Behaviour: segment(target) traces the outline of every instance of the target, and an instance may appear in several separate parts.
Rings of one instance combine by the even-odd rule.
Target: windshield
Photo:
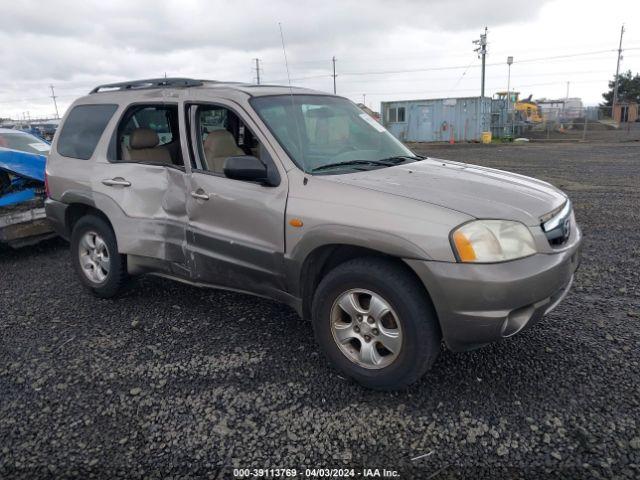
[[[30,153],[34,153],[42,155],[47,155],[50,149],[50,145],[41,139],[30,134],[16,131],[17,132],[0,132],[0,147],[17,150]]]
[[[274,96],[257,97],[251,100],[252,106],[296,164],[307,173],[333,174],[356,170],[388,167],[394,165],[383,160],[400,157],[407,161],[415,157],[413,153],[394,137],[378,122],[350,101],[339,97],[316,95],[280,95]]]

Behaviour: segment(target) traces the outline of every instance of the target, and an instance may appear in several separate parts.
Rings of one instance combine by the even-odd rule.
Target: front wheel
[[[314,331],[321,348],[334,367],[366,387],[384,390],[392,390],[402,388],[418,380],[431,366],[439,353],[441,336],[436,314],[425,290],[413,275],[404,267],[390,260],[374,258],[363,258],[353,260],[340,265],[326,275],[320,283],[315,294],[312,308]]]
[[[70,242],[73,265],[82,283],[97,296],[103,298],[112,298],[122,291],[128,278],[126,264],[126,257],[118,253],[115,235],[109,224],[99,216],[89,215],[80,219],[74,226]]]

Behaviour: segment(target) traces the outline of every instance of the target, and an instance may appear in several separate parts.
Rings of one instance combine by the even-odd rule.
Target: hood
[[[418,162],[392,167],[341,175],[327,175],[323,179],[409,198],[455,210],[477,218],[515,220],[530,226],[539,225],[541,216],[560,206],[566,201],[566,197],[560,190],[545,182],[524,176],[495,169],[430,158]]]
[[[0,169],[12,174],[32,180],[44,182],[46,160],[46,156],[33,153],[26,152],[0,147]]]

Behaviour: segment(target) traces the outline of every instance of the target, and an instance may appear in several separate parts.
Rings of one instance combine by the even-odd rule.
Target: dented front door
[[[190,177],[188,205],[189,217],[187,246],[190,252],[192,264],[191,270],[195,281],[267,295],[272,295],[285,289],[283,266],[284,242],[284,218],[287,188],[283,181],[278,187],[265,187],[255,183],[239,181],[195,170]]]
[[[205,170],[201,159],[192,168],[188,181],[187,196],[188,225],[187,230],[187,245],[192,279],[197,282],[270,296],[277,298],[286,288],[284,269],[284,222],[288,188],[285,172],[280,172],[280,183],[276,186],[265,186],[257,183],[230,179],[221,174]],[[218,99],[207,104],[226,109],[238,117],[243,126],[254,135],[264,151],[259,150],[258,155],[277,169],[273,159],[275,154],[254,122],[232,103],[223,99]],[[191,138],[196,139],[197,122],[193,117]],[[193,151],[198,155],[200,150],[194,140]],[[196,106],[192,105],[191,114],[195,113]]]

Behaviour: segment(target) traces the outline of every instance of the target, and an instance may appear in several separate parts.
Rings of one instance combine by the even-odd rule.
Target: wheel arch
[[[302,318],[311,319],[311,306],[314,294],[320,282],[331,270],[348,261],[358,258],[373,258],[397,265],[412,276],[424,292],[429,302],[433,305],[430,293],[413,268],[400,257],[392,255],[384,251],[353,244],[333,243],[319,246],[312,250],[305,258],[300,269],[299,278],[299,286],[302,303],[301,309]]]
[[[106,214],[93,205],[83,202],[75,202],[69,204],[65,212],[65,230],[69,238],[76,223],[82,218],[88,215],[93,215],[98,217],[105,221],[114,232],[115,233],[112,223]]]

